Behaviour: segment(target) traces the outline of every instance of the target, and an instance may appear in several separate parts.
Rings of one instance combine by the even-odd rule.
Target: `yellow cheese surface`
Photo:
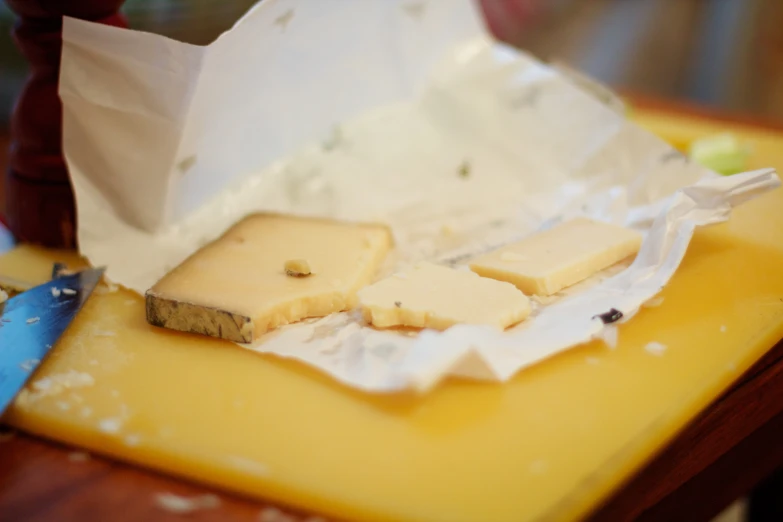
[[[470,268],[479,275],[511,283],[527,294],[548,296],[581,281],[602,270],[638,252],[643,237],[638,232],[614,225],[583,218],[577,218],[564,223],[479,257],[471,261]]]
[[[253,322],[254,338],[273,328],[309,317],[320,317],[355,306],[357,290],[371,281],[391,246],[391,235],[386,227],[268,214],[259,214],[247,217],[227,231],[222,237],[198,251],[160,280],[148,293],[160,298],[197,305],[209,310],[221,310],[248,317]],[[297,259],[306,261],[312,273],[306,277],[292,277],[287,274],[286,263]]]
[[[408,270],[392,275],[359,291],[359,301],[365,320],[377,327],[408,326],[443,330],[455,324],[479,324],[495,326],[502,329],[521,321],[529,315],[531,310],[529,299],[512,285],[481,277],[471,272],[428,263],[421,263]]]
[[[20,429],[250,496],[269,499],[350,520],[454,522],[579,519],[625,481],[783,336],[783,190],[774,191],[736,209],[730,222],[697,231],[680,268],[663,291],[661,306],[642,309],[631,321],[618,326],[619,341],[614,351],[599,341],[584,344],[523,371],[505,384],[485,384],[452,378],[427,395],[373,395],[352,390],[297,362],[253,353],[226,342],[154,328],[146,324],[142,298],[125,291],[96,293],[33,377],[33,381],[74,371],[92,375],[93,383],[12,407],[6,420]],[[73,261],[68,254],[23,246],[0,259],[0,273],[37,283],[48,279],[53,260]],[[751,168],[774,166],[783,171],[783,133],[740,134],[754,146]],[[650,128],[675,130],[679,139],[724,130],[698,122],[638,114]],[[668,346],[662,355],[652,355],[643,348],[653,341]]]

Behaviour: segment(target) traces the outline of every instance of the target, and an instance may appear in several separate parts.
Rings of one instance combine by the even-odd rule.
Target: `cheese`
[[[410,326],[442,330],[459,323],[491,325],[504,328],[522,321],[531,313],[529,299],[512,285],[480,277],[470,272],[427,263],[420,263],[408,271],[393,275],[361,290],[359,294],[359,302],[366,321],[378,327]]]
[[[641,234],[622,227],[582,218],[577,218],[546,231],[539,233],[475,259],[470,264],[470,269],[481,276],[511,283],[528,295],[538,295],[549,296],[590,276],[638,252],[642,241]]]
[[[297,259],[287,260],[284,264],[284,269],[287,275],[294,277],[299,277],[308,276],[312,273],[311,268],[307,260]]]
[[[239,342],[250,342],[271,329],[309,317],[318,317],[355,307],[357,290],[370,282],[391,247],[391,235],[386,227],[266,214],[257,214],[248,217],[235,225],[220,238],[202,248],[160,280],[146,294],[147,321],[154,325],[182,331],[204,334]],[[286,261],[305,260],[317,270],[309,277],[289,277],[285,271]]]

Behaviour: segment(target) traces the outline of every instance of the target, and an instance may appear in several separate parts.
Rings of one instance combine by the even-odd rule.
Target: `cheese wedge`
[[[470,270],[482,276],[511,283],[528,295],[549,296],[590,276],[638,252],[642,241],[642,236],[638,232],[618,226],[582,218],[577,218],[475,259],[470,264]]]
[[[356,306],[356,292],[371,281],[392,245],[391,233],[385,226],[352,224],[325,220],[266,214],[250,215],[235,225],[216,241],[202,248],[165,276],[146,293],[147,320],[150,324],[181,331],[203,334],[238,342],[250,342],[269,330],[310,317],[320,317]],[[309,273],[306,277],[292,277],[286,267],[291,268],[293,259],[300,271],[306,263]]]
[[[453,325],[463,323],[493,325],[502,329],[522,321],[530,314],[531,308],[528,298],[512,285],[480,277],[470,271],[454,269],[429,263],[420,263],[410,270],[393,275],[359,291],[359,302],[366,321],[380,328],[407,326],[443,330]]]

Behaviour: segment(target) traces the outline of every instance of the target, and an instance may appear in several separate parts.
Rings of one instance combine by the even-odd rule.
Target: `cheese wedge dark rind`
[[[206,335],[240,343],[250,343],[253,339],[253,322],[249,316],[233,313],[229,311],[165,298],[148,291],[145,296],[147,321],[151,325],[179,331]]]
[[[252,342],[269,330],[307,318],[324,316],[353,308],[357,301],[356,292],[371,282],[392,245],[391,233],[386,226],[348,223],[329,220],[267,214],[256,214],[247,217],[236,224],[217,240],[203,247],[167,274],[146,293],[147,320],[151,324],[179,331],[196,333],[244,343]],[[306,260],[311,273],[305,277],[293,277],[286,272],[286,261]]]

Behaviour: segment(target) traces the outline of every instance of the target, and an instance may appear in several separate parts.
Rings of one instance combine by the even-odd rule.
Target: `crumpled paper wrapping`
[[[449,374],[503,382],[521,369],[561,351],[612,331],[595,316],[616,308],[626,321],[667,283],[682,259],[695,227],[727,220],[733,207],[780,184],[772,168],[723,178],[700,167],[662,141],[626,120],[614,102],[585,82],[493,41],[470,0],[364,0],[360,2],[314,2],[307,0],[269,0],[258,5],[210,46],[198,47],[147,34],[68,19],[64,23],[60,92],[63,102],[64,150],[77,198],[80,246],[93,265],[107,265],[109,278],[141,293],[180,261],[249,212],[266,211],[389,223],[398,245],[381,276],[423,259],[460,266],[471,257],[577,215],[634,227],[646,234],[642,249],[631,265],[618,265],[549,299],[538,299],[531,318],[506,332],[472,324],[412,334],[369,329],[355,310],[280,328],[247,349],[298,359],[350,386],[369,391],[427,390]]]

